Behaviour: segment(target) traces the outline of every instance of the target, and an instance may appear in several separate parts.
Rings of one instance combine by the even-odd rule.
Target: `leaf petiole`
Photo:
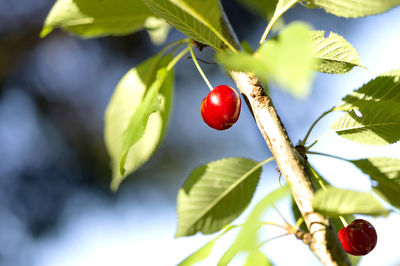
[[[168,72],[169,71],[170,71],[183,56],[188,52],[189,48],[188,47],[184,49],[181,52],[173,58],[167,66],[166,68]]]
[[[181,45],[185,43],[187,43],[191,40],[189,38],[185,38],[183,39],[174,41],[168,44],[160,50],[159,55],[161,56],[169,49],[173,47],[175,49],[179,47]]]
[[[311,154],[324,156],[329,157],[336,159],[341,160],[348,162],[352,161],[351,160],[343,158],[344,157],[341,157],[329,154],[319,152],[307,151],[307,154]]]
[[[307,152],[310,149],[325,137],[330,134],[332,133],[332,131],[328,131],[326,132],[317,139],[310,145],[305,147],[306,149]]]
[[[334,107],[326,111],[317,118],[311,126],[306,134],[304,138],[300,143],[301,145],[305,146],[305,144],[311,132],[317,123],[324,117],[328,114],[332,112],[333,111],[335,111],[335,107]],[[315,142],[311,145],[313,146],[315,143]],[[310,145],[309,149],[311,147]]]

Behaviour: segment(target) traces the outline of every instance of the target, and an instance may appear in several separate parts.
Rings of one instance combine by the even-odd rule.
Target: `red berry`
[[[238,120],[241,106],[241,102],[239,94],[232,88],[225,85],[221,85],[214,88],[203,100],[201,104],[201,114],[203,119],[208,126],[217,130],[224,130],[229,128]]]
[[[374,228],[370,223],[365,220],[361,219],[356,219],[350,224],[346,227],[342,228],[338,233],[338,237],[342,245],[346,252],[352,255],[360,256],[361,255],[365,255],[372,251],[376,245],[377,241],[377,236],[376,232]]]

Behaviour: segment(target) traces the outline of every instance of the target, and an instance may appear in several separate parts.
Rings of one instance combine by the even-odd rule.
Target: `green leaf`
[[[245,266],[249,266],[260,265],[267,266],[271,265],[271,264],[266,255],[258,249],[253,250],[255,251],[250,252],[248,256],[244,265]]]
[[[312,69],[314,65],[315,61],[312,57],[311,38],[311,31],[308,25],[300,22],[296,22],[291,24],[282,31],[276,40],[272,39],[267,41],[254,56],[244,52],[240,52],[236,54],[228,51],[224,51],[217,53],[216,58],[219,63],[224,65],[229,70],[234,70],[251,72],[259,78],[266,84],[270,81],[274,82],[295,96],[300,97],[305,97],[309,94],[313,77]]]
[[[177,265],[179,266],[190,266],[195,264],[203,260],[208,257],[211,252],[214,245],[217,239],[216,237],[215,239],[213,239],[207,243],[195,252],[193,253],[183,261],[182,262]]]
[[[373,182],[373,184],[376,190],[383,194],[383,199],[387,200],[389,203],[398,208],[400,208],[400,160],[392,158],[378,157],[374,158],[371,158],[351,161],[354,165],[358,167],[361,171],[370,176],[371,180],[377,181],[375,186]]]
[[[216,53],[216,59],[218,63],[223,65],[228,70],[241,71],[245,71],[250,72],[261,79],[264,84],[268,84],[268,75],[270,75],[269,69],[267,65],[268,61],[264,62],[254,57],[253,55],[243,51],[237,52],[239,53],[234,53],[230,51],[225,50],[218,53]]]
[[[223,20],[223,15],[219,1],[213,0],[204,0],[200,1],[194,0],[143,0],[153,12],[166,20],[175,27],[186,35],[201,43],[207,44],[217,49],[223,48],[227,46],[234,50],[231,30]]]
[[[311,55],[312,54],[311,41],[311,28],[306,24],[298,22],[295,22],[282,31],[278,37],[278,40],[269,40],[261,47],[259,52],[256,56],[257,58],[267,64],[272,80],[295,96],[300,97],[307,97],[310,91],[313,74],[312,69],[315,62]]]
[[[56,28],[61,28],[87,38],[111,35],[123,35],[132,33],[141,29],[146,19],[153,14],[150,11],[141,0],[58,0],[53,6],[48,15],[45,21],[44,26],[40,35],[44,37]]]
[[[224,231],[215,238],[211,240],[204,245],[199,249],[186,258],[185,260],[178,264],[178,266],[186,266],[193,265],[203,260],[209,256],[215,243],[219,238],[232,229],[237,227],[236,225],[232,225],[227,227]]]
[[[358,66],[362,67],[361,61],[357,52],[356,49],[341,36],[335,33],[331,32],[327,38],[324,37],[325,31],[313,31],[312,44],[313,56],[318,59],[318,63],[315,66],[315,70],[326,73],[338,74],[342,74],[347,72],[351,70],[354,66]]]
[[[333,187],[329,187],[324,190],[318,190],[313,201],[312,205],[315,211],[327,216],[336,217],[341,215],[356,214],[361,214],[373,216],[386,216],[390,213],[381,204],[371,193],[367,192],[359,192],[351,190],[341,189]]]
[[[159,69],[157,73],[156,79],[149,88],[149,89],[144,98],[142,103],[140,104],[131,118],[127,127],[123,133],[122,138],[122,148],[120,158],[120,170],[121,176],[124,176],[126,171],[125,168],[125,164],[128,153],[132,146],[144,136],[146,128],[150,115],[155,112],[159,110],[161,104],[161,100],[158,96],[158,92],[163,84],[166,77],[168,73],[167,69]]]
[[[398,69],[379,76],[348,95],[344,98],[342,104],[335,108],[337,110],[343,110],[347,111],[332,127],[338,134],[344,137],[364,144],[373,145],[384,145],[394,143],[400,139],[400,69]],[[361,112],[362,117],[358,116],[352,109],[357,109]]]
[[[400,103],[385,101],[376,102],[372,101],[358,101],[358,108],[362,115],[360,118],[354,110],[347,112],[337,121],[332,125],[332,129],[339,135],[350,140],[369,145],[385,145],[397,142],[400,138]]]
[[[271,0],[267,1],[263,0],[237,0],[238,2],[251,11],[257,14],[263,18],[265,19],[269,19],[273,14],[277,4],[278,0]]]
[[[105,115],[105,124],[104,133],[106,146],[111,159],[111,167],[113,174],[111,189],[116,190],[124,178],[120,171],[120,157],[122,149],[123,135],[129,124],[131,119],[139,108],[143,109],[145,95],[149,95],[149,87],[156,78],[156,73],[158,69],[166,66],[172,57],[171,54],[162,58],[158,55],[149,59],[138,66],[130,70],[121,80],[117,86],[106,110]],[[161,141],[166,128],[172,99],[173,89],[173,74],[171,70],[158,93],[158,98],[162,99],[160,108],[150,117],[147,123],[147,127],[142,138],[137,142],[129,152],[125,164],[126,174],[132,173],[147,161],[151,156]]]
[[[316,7],[325,9],[326,12],[339,16],[349,18],[353,18],[362,17],[366,16],[373,15],[385,12],[395,7],[400,4],[400,0],[308,0],[308,6],[314,8]]]
[[[154,44],[159,45],[163,44],[166,40],[168,36],[169,32],[171,28],[169,24],[163,19],[154,17],[149,17],[145,22],[144,26],[146,27],[148,33],[151,40]]]
[[[231,260],[235,257],[238,252],[243,251],[249,251],[249,257],[259,257],[258,253],[260,252],[258,248],[257,237],[258,223],[262,215],[268,208],[273,207],[276,202],[280,200],[284,197],[289,193],[287,186],[283,186],[273,191],[261,200],[254,208],[242,226],[242,228],[231,247],[228,250],[223,256],[218,263],[218,265],[228,265]],[[252,264],[255,265],[260,265],[258,264]]]
[[[252,160],[237,157],[218,160],[201,166],[193,170],[183,186],[179,191],[177,200],[178,222],[177,237],[193,235],[198,232],[209,234],[216,232],[231,222],[243,212],[250,202],[256,188],[261,172],[261,165]]]
[[[381,75],[370,81],[364,85],[360,88],[352,92],[344,98],[342,104],[335,108],[338,110],[345,110],[358,109],[366,103],[364,102],[373,102],[386,101],[398,103],[400,104],[400,69],[398,69]]]

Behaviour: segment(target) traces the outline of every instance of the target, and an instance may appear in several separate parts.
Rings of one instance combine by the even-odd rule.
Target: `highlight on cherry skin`
[[[365,255],[372,251],[376,245],[377,241],[377,234],[374,227],[367,221],[362,219],[356,219],[350,224],[346,227],[342,228],[338,233],[338,237],[343,247],[346,252],[352,255],[359,256]]]
[[[204,121],[207,125],[214,129],[219,130],[225,130],[233,126],[238,119],[240,114],[241,106],[241,100],[238,92],[229,86],[225,85],[219,85],[212,90],[203,100],[201,104],[201,114]]]

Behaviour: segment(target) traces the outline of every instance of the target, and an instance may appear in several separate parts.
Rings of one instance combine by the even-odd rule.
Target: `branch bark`
[[[279,168],[286,181],[291,189],[291,193],[303,216],[306,224],[312,237],[310,245],[311,251],[326,265],[350,265],[348,258],[337,238],[336,233],[329,219],[315,212],[312,207],[312,202],[315,193],[315,189],[311,178],[311,174],[303,157],[297,152],[290,139],[283,124],[282,123],[270,98],[264,91],[264,89],[259,80],[248,73],[238,72],[230,72],[231,75],[237,86],[244,97],[249,108],[252,112],[259,129],[272,153]]]
[[[315,192],[315,188],[312,182],[311,174],[304,159],[296,150],[288,135],[286,130],[278,115],[271,99],[265,92],[264,88],[258,78],[254,77],[250,73],[236,72],[232,71],[230,74],[237,86],[246,101],[248,107],[251,111],[260,131],[264,138],[281,172],[290,188],[293,197],[304,219],[311,236],[310,247],[311,251],[326,265],[351,265],[348,258],[337,237],[334,229],[330,220],[320,214],[315,212],[312,207],[312,202]],[[230,35],[235,48],[240,49],[240,44],[221,5],[222,13],[222,21]]]

